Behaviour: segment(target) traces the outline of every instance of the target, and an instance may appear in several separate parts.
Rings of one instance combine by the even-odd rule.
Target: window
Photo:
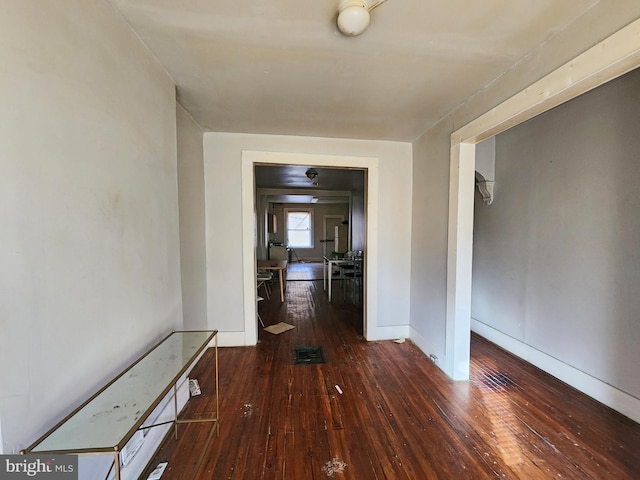
[[[312,215],[312,209],[306,210],[298,209],[296,210],[286,210],[287,245],[292,248],[313,248]]]

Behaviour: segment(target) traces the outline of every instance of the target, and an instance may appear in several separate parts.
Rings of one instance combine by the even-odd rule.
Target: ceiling
[[[561,30],[599,1],[590,0],[390,0],[372,11],[370,28],[358,37],[346,37],[339,33],[335,21],[340,0],[297,1],[293,0],[248,1],[243,0],[110,0],[164,66],[177,85],[178,101],[206,131],[405,141],[412,142],[464,100],[498,77],[553,34]]]
[[[349,193],[357,191],[363,192],[365,188],[365,171],[360,169],[317,167],[309,165],[255,165],[255,186],[259,189],[271,189],[267,198],[269,202],[282,203],[349,203]]]
[[[257,188],[274,188],[324,190],[338,190],[347,191],[360,190],[364,188],[364,171],[359,169],[335,168],[323,168],[311,166],[279,165],[256,165],[255,170],[255,183]]]

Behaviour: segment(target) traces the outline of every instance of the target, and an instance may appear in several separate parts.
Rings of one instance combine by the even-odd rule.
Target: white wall
[[[379,272],[378,288],[368,294],[377,295],[378,327],[391,327],[385,330],[391,338],[398,333],[408,334],[409,308],[409,283],[410,259],[408,254],[411,235],[411,208],[398,209],[396,205],[411,205],[411,145],[406,143],[301,137],[216,133],[205,133],[204,140],[207,221],[207,272],[209,328],[218,328],[221,332],[221,342],[228,344],[240,344],[244,342],[245,320],[242,264],[253,259],[242,258],[242,176],[241,168],[242,150],[302,153],[371,157],[379,158],[379,178],[378,245],[380,257],[368,260],[374,262]]]
[[[189,330],[198,330],[205,329],[207,320],[205,219],[203,147],[203,131],[188,113],[178,103],[177,110],[177,139],[178,181],[180,228],[180,248],[184,329]]]
[[[496,172],[500,197],[490,207],[476,201],[472,317],[482,324],[474,327],[490,334],[489,327],[576,370],[574,378],[583,373],[607,385],[640,399],[640,380],[636,367],[640,362],[640,297],[637,293],[640,285],[640,200],[638,160],[640,145],[637,128],[640,123],[640,69],[622,77],[496,137]]]
[[[439,356],[441,365],[449,364],[442,357],[448,355],[446,344],[446,294],[447,258],[447,239],[448,192],[451,134],[461,127],[532,84],[537,80],[562,65],[640,16],[640,4],[634,0],[606,0],[600,2],[579,19],[541,45],[520,63],[471,97],[414,142],[412,207],[413,213],[411,258],[412,262],[411,285],[411,337],[426,353],[433,353]]]
[[[103,0],[39,2],[26,1],[2,1],[0,54],[2,109],[0,117],[0,266],[0,413],[3,439],[11,451],[27,446],[124,366],[169,331],[183,326],[180,284],[176,161],[175,96],[172,82],[109,3]]]

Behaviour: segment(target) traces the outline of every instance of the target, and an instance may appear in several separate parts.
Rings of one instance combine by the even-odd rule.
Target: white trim
[[[441,363],[443,369],[453,380],[466,380],[469,376],[470,350],[470,332],[472,269],[473,231],[473,212],[475,176],[475,145],[461,144],[453,147],[451,151],[449,205],[449,217],[447,277],[447,291],[453,293],[447,296],[445,338],[446,336],[445,352],[446,362]]]
[[[314,225],[315,211],[314,206],[311,205],[303,207],[290,207],[284,208],[284,235],[285,233],[284,241],[286,246],[295,249],[313,249],[315,245],[315,230]],[[310,218],[310,246],[292,246],[289,241],[288,214],[292,212],[301,212],[308,213]]]
[[[377,327],[375,331],[376,337],[366,338],[370,341],[392,340],[404,338],[410,338],[410,325],[398,325],[396,326],[381,326]]]
[[[334,167],[359,168],[367,171],[366,208],[366,236],[367,246],[365,272],[365,302],[363,310],[364,336],[368,339],[380,338],[378,331],[377,291],[378,287],[378,194],[379,158],[367,157],[297,153],[242,150],[242,211],[243,233],[243,278],[246,345],[253,345],[257,343],[257,332],[255,274],[256,262],[255,253],[254,200],[254,164],[316,165],[322,167]]]
[[[242,257],[244,314],[244,345],[257,345],[258,336],[256,273],[257,269],[256,250],[257,240],[256,236],[255,213],[256,208],[254,186],[255,184],[253,162],[245,160],[243,151],[241,170],[242,174],[242,220],[243,230],[242,243],[243,253]],[[240,340],[235,335],[233,339]]]
[[[460,143],[478,143],[583,94],[632,70],[640,65],[640,19],[638,19],[531,85],[451,134],[452,145]]]
[[[428,356],[435,355],[438,359],[437,365],[442,369],[442,366],[446,364],[446,356],[438,357],[435,352],[429,350],[432,348],[432,342],[429,342],[426,337],[425,337],[414,328],[410,326],[410,339],[424,354]]]
[[[467,180],[469,170],[473,170],[476,154],[470,155],[467,148],[538,115],[628,72],[640,65],[640,20],[636,20],[564,65],[451,134],[451,163],[449,219],[448,265],[446,331],[446,362],[444,371],[453,378],[468,378],[469,364],[469,335],[463,332],[470,325],[472,240],[473,232],[469,227],[469,219],[473,220],[473,201],[469,202],[469,197],[473,198],[474,183]]]
[[[475,319],[471,319],[471,327],[473,331],[490,341],[566,383],[604,404],[627,416],[636,422],[640,422],[640,399],[634,397],[557,359],[542,352]]]

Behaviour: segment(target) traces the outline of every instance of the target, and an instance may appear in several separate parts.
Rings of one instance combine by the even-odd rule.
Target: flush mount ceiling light
[[[388,0],[382,0],[375,3],[370,7],[365,0],[343,0],[339,7],[337,22],[340,32],[347,36],[357,36],[364,32],[370,23],[370,12]]]

